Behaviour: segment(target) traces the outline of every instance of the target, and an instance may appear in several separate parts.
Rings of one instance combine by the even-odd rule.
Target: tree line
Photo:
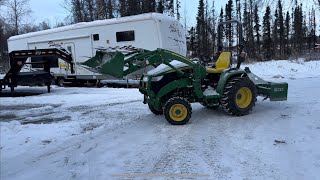
[[[179,13],[180,5],[180,0],[120,0],[65,0],[65,7],[70,13],[72,23],[85,22],[104,19],[108,19],[116,17],[121,17],[141,14],[144,13],[154,12],[163,13],[167,14],[171,16],[177,15],[177,19],[180,19],[180,11]]]
[[[197,19],[197,23],[195,27],[191,27],[188,33],[188,48],[190,51],[190,56],[198,57],[201,56],[211,56],[216,49],[217,25],[220,22],[236,19],[242,22],[243,28],[245,51],[248,52],[249,58],[256,60],[285,59],[289,58],[293,56],[297,57],[311,53],[315,55],[315,58],[320,58],[320,52],[315,52],[315,48],[320,39],[316,34],[319,20],[316,14],[317,6],[310,9],[303,9],[303,4],[298,4],[296,0],[290,10],[284,11],[284,5],[282,0],[272,1],[274,3],[265,5],[262,0],[228,0],[224,8],[222,8],[217,12],[213,1],[210,9],[208,0],[199,0]],[[226,42],[222,45],[229,47],[235,44],[235,37],[239,28],[231,25],[222,26],[222,35]],[[272,4],[275,8],[271,8]]]

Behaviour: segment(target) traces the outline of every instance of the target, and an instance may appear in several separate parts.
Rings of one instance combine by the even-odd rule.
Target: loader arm
[[[189,59],[178,54],[167,50],[162,49],[158,49],[153,51],[150,51],[141,49],[127,54],[123,54],[122,52],[117,51],[113,53],[109,53],[101,51],[97,51],[96,56],[95,56],[82,64],[88,67],[92,68],[100,73],[113,76],[114,77],[121,78],[144,68],[151,66],[155,67],[161,64],[164,64],[170,67],[174,70],[176,70],[179,74],[183,74],[183,72],[170,64],[171,61],[176,60],[184,63],[194,68],[197,64]],[[106,59],[109,55],[110,59]]]

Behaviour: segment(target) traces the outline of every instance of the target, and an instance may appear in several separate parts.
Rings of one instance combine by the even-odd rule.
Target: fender
[[[244,77],[248,75],[247,74],[246,71],[237,69],[232,68],[234,69],[229,69],[221,73],[220,77],[216,90],[216,92],[222,95],[223,91],[228,80],[233,77],[242,76]]]
[[[189,78],[183,78],[185,79],[176,80],[168,84],[161,89],[158,93],[154,99],[154,107],[159,110],[161,108],[159,108],[161,104],[161,98],[165,95],[169,93],[174,90],[185,87],[192,85],[192,80]]]

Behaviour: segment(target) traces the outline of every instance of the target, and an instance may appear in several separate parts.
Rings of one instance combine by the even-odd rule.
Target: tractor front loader
[[[206,67],[198,61],[193,61],[176,53],[162,49],[151,51],[140,49],[136,49],[126,54],[119,51],[115,52],[97,51],[97,55],[83,64],[89,68],[93,68],[99,72],[121,78],[129,74],[150,66],[155,68],[146,73],[141,77],[139,90],[144,96],[144,103],[148,105],[150,110],[157,115],[164,115],[167,121],[174,125],[182,125],[187,123],[191,117],[192,111],[191,103],[199,102],[204,106],[211,109],[215,109],[220,107],[228,114],[236,116],[240,116],[247,115],[255,105],[257,95],[268,98],[272,101],[281,101],[287,99],[288,83],[274,83],[265,81],[251,72],[249,68],[240,69],[241,64],[244,60],[242,49],[242,25],[237,21],[228,21],[219,24],[218,33],[218,43],[220,47],[222,46],[220,33],[221,26],[237,22],[240,45],[237,54],[237,63],[236,67],[232,67],[232,52],[227,50],[221,51],[214,67]]]

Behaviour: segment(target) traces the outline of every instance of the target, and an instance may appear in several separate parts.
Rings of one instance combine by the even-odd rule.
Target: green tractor
[[[218,24],[218,46],[222,48],[221,35],[221,27],[227,24],[236,23],[239,29],[238,34],[239,44],[236,55],[237,63],[233,68],[232,61],[232,52],[227,50],[221,51],[219,56],[213,67],[205,67],[201,62],[191,60],[176,53],[162,49],[151,51],[140,49],[133,50],[129,53],[125,54],[119,51],[111,53],[104,51],[97,51],[97,55],[83,64],[89,68],[93,68],[99,72],[105,74],[120,78],[147,67],[152,66],[155,68],[146,73],[141,77],[139,90],[144,96],[144,102],[155,115],[164,115],[167,121],[174,125],[182,125],[187,123],[191,117],[192,111],[191,103],[198,102],[207,108],[214,109],[220,107],[228,114],[236,116],[240,116],[247,115],[255,105],[258,95],[270,99],[270,101],[280,101],[287,100],[288,87],[288,83],[275,83],[265,81],[251,72],[249,68],[240,69],[241,64],[245,58],[243,51],[242,34],[242,26],[238,21],[233,20]]]

